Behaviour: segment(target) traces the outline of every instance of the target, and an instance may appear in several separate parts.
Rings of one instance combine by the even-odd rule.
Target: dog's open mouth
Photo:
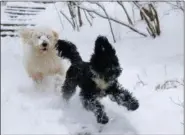
[[[43,51],[47,51],[49,49],[45,48],[40,49]]]

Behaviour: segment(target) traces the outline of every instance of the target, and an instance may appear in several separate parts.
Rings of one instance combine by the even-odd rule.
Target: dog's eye
[[[37,36],[38,39],[42,38],[40,37],[42,36]]]

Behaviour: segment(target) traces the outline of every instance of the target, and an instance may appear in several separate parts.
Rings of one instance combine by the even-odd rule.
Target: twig
[[[114,44],[116,41],[113,31],[112,25],[108,14],[106,10],[103,5],[99,4],[101,3],[96,3],[96,5],[97,5],[103,10],[106,15],[108,19],[109,24],[111,31],[111,33],[113,38]]]
[[[125,13],[127,17],[128,21],[131,25],[133,25],[132,21],[125,7],[122,2],[123,1],[117,1],[117,3],[121,6]]]
[[[184,110],[184,100],[183,102],[179,100],[179,96],[178,99],[178,101],[179,103],[176,102],[170,97],[171,102],[180,107]],[[180,122],[181,123],[184,127],[184,122]],[[181,102],[181,103],[180,104],[180,102]]]
[[[72,4],[77,4],[73,1],[68,1],[67,4],[69,10],[70,16],[71,14],[72,23],[74,27],[73,28],[75,29],[77,25],[75,21],[77,20],[74,19],[76,16],[73,9]]]
[[[140,77],[137,73],[137,77],[139,81],[139,82],[136,83],[141,83],[144,87],[146,85],[140,78]]]
[[[72,25],[73,29],[75,29],[75,27],[68,17],[64,14],[62,10],[60,10],[60,13],[65,17],[68,22]]]
[[[62,28],[64,28],[61,17],[60,16],[57,8],[54,1],[53,2],[53,3],[57,12],[57,14],[59,18]]]
[[[90,26],[92,26],[92,24],[87,15],[86,11],[83,9],[83,11],[88,22],[89,22]]]
[[[141,32],[133,27],[119,20],[117,20],[109,16],[109,18],[110,20],[122,25],[127,27],[134,31],[135,32],[145,37],[147,37],[147,34],[146,34],[142,32]],[[107,17],[96,11],[92,9],[87,8],[80,5],[76,5],[82,9],[86,10],[86,11],[95,13],[97,15],[105,19],[107,19]]]
[[[182,6],[176,5],[170,2],[165,2],[168,4],[172,5],[174,7],[178,8],[184,12],[184,8]],[[178,2],[178,1],[177,0],[177,2]]]
[[[184,86],[184,84],[181,83],[178,80],[167,80],[163,84],[159,84],[156,86],[156,88],[155,88],[157,91],[158,89],[171,89],[171,88],[176,88],[180,85]],[[178,85],[178,84],[180,84]],[[178,84],[177,83],[178,83]]]
[[[183,86],[184,86],[184,84],[179,82],[179,81],[176,80],[176,82]]]
[[[132,13],[134,24],[136,22],[135,17],[134,4],[132,4]]]
[[[83,24],[81,14],[79,6],[77,10],[78,12],[78,16],[80,28]]]
[[[178,100],[180,102],[182,103],[179,103],[175,102],[170,96],[170,100],[175,104],[183,108],[184,108],[184,103],[179,100],[179,97]]]
[[[133,89],[135,89],[136,88],[138,84],[142,84],[142,86],[148,85],[147,84],[143,82],[140,78],[138,74],[137,73],[137,77],[139,81],[136,83]]]
[[[92,19],[95,18],[91,12],[87,12]]]
[[[79,31],[78,21],[77,20],[77,16],[75,16],[74,19],[74,21],[76,25],[77,31]]]

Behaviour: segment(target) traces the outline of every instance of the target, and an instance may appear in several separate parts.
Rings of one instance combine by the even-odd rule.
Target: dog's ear
[[[24,41],[29,39],[33,30],[33,29],[28,28],[24,28],[20,30],[19,31],[19,35]]]
[[[52,31],[52,32],[56,40],[58,40],[59,36],[57,32],[53,30]]]
[[[104,36],[98,36],[95,42],[95,52],[104,52],[108,53],[115,54],[115,50],[111,44],[109,43],[108,39]]]

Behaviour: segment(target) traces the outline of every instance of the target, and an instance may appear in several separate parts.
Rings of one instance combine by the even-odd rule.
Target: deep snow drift
[[[113,23],[114,30],[117,38],[117,43],[113,43],[109,27],[108,22],[98,17],[93,22],[92,28],[86,21],[80,32],[74,32],[66,20],[62,17],[63,27],[61,25],[53,4],[47,6],[46,11],[37,16],[33,21],[39,25],[47,25],[60,32],[60,38],[70,40],[76,44],[81,55],[84,60],[89,60],[96,37],[100,34],[107,36],[115,47],[121,64],[123,68],[123,72],[119,80],[122,85],[130,90],[139,99],[140,107],[136,112],[129,112],[124,108],[118,106],[105,97],[102,101],[105,105],[107,114],[112,120],[103,129],[102,134],[108,133],[113,134],[183,134],[183,113],[184,109],[175,103],[183,103],[183,85],[177,83],[177,88],[163,89],[156,90],[156,86],[163,83],[168,80],[177,80],[183,84],[183,70],[184,66],[183,59],[183,37],[184,39],[183,15],[181,11],[170,11],[170,14],[165,14],[169,7],[162,3],[159,6],[161,25],[161,36],[155,39],[149,38],[144,38],[134,33],[127,28]],[[22,60],[22,52],[19,38],[13,38],[7,37],[1,39],[1,112],[1,124],[2,134],[67,134],[69,133],[74,134],[80,132],[86,131],[94,133],[98,133],[99,127],[93,114],[83,109],[77,93],[72,99],[69,106],[63,104],[59,93],[54,90],[54,81],[53,77],[45,79],[43,90],[39,90],[35,88],[31,80],[27,75],[23,67]],[[119,9],[112,4],[107,4],[110,13],[119,17]],[[146,32],[145,26],[139,21],[137,28]],[[2,21],[7,22],[6,14],[3,14],[3,8],[1,8]],[[67,8],[63,6],[60,2],[57,6],[67,13]],[[24,4],[26,3],[10,3],[9,4]],[[25,5],[31,5],[29,2]]]

